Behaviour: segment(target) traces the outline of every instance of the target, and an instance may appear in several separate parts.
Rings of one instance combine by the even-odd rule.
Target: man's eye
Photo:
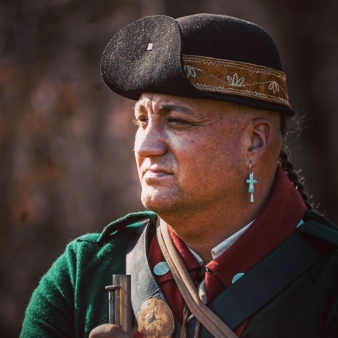
[[[184,120],[178,118],[170,117],[169,116],[168,121],[169,123],[176,124],[185,125],[183,124],[188,124],[188,122]]]
[[[142,127],[147,125],[148,123],[148,118],[144,116],[141,116],[133,119],[133,123],[138,127],[142,126]]]

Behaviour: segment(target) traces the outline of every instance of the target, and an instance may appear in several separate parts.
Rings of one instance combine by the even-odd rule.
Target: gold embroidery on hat
[[[285,73],[280,71],[257,65],[220,59],[199,56],[183,55],[183,63],[185,72],[187,77],[193,86],[200,90],[204,91],[230,94],[248,97],[285,105],[290,107],[288,96]]]

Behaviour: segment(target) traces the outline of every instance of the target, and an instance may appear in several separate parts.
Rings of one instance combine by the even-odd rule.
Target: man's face
[[[203,209],[210,210],[217,204],[223,203],[224,207],[231,205],[232,201],[240,196],[245,188],[244,181],[248,172],[245,160],[245,144],[243,134],[245,127],[240,121],[240,114],[237,105],[218,101],[193,99],[156,94],[143,94],[135,107],[135,121],[138,127],[135,140],[135,154],[138,172],[142,188],[141,199],[145,207],[161,215],[178,214],[186,215]]]

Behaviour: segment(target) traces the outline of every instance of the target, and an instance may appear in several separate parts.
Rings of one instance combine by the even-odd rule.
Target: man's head
[[[294,114],[289,104],[286,82],[277,48],[273,40],[261,27],[246,21],[222,15],[199,14],[176,19],[161,15],[143,18],[126,27],[116,34],[107,47],[102,58],[101,69],[104,81],[114,92],[131,99],[138,100],[135,110],[136,121],[139,126],[135,143],[135,152],[142,188],[142,199],[145,206],[159,213],[169,212],[166,208],[178,211],[180,207],[187,213],[189,206],[192,211],[217,201],[230,207],[243,205],[244,199],[248,200],[246,178],[250,169],[254,168],[259,181],[256,191],[262,202],[267,196],[272,184],[282,145],[281,120],[283,125],[286,117]]]

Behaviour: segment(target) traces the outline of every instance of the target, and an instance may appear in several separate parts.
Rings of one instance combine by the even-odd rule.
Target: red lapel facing
[[[282,243],[292,234],[305,212],[306,208],[301,196],[294,187],[285,173],[279,166],[276,173],[275,183],[270,198],[261,212],[253,223],[243,235],[227,250],[215,260],[210,262],[207,266],[220,278],[226,287],[231,286],[233,277],[237,274],[246,272]],[[211,283],[210,288],[206,286],[207,293],[209,301],[213,300],[219,293]]]

